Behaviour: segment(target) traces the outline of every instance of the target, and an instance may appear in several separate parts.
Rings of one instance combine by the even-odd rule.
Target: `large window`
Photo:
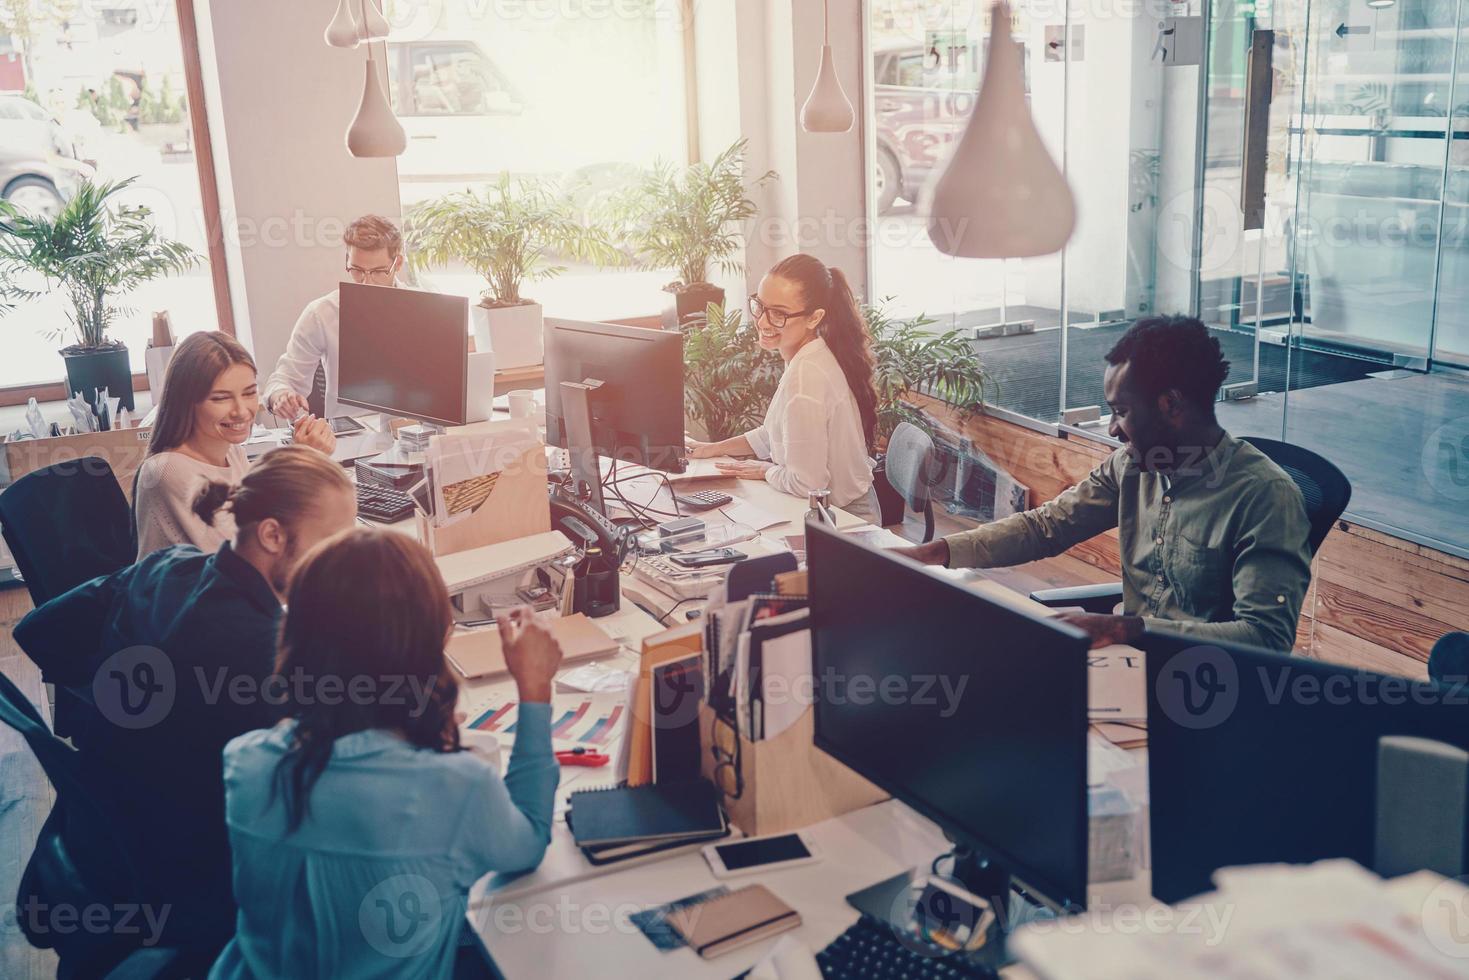
[[[76,3],[53,0],[12,0],[0,5],[0,195],[21,207],[45,211],[60,207],[84,175],[100,181],[135,179],[119,200],[150,207],[160,233],[190,245],[201,259],[190,273],[145,284],[118,301],[124,310],[109,335],[128,344],[135,373],[141,371],[154,312],[167,310],[179,335],[219,327],[199,172],[188,101],[184,46],[174,3],[110,0],[106,3]],[[44,385],[62,380],[65,368],[57,350],[71,343],[66,296],[57,293],[0,319],[6,357],[0,358],[0,390],[0,402],[17,400],[19,387]]]
[[[492,4],[463,0],[426,5],[393,0],[385,10],[395,29],[387,45],[391,100],[408,137],[408,148],[398,161],[403,207],[497,179],[501,173],[554,178],[574,189],[579,201],[592,202],[627,183],[631,170],[663,160],[680,166],[688,161],[684,4],[656,0],[641,2],[526,2]],[[559,260],[566,270],[553,279],[527,284],[525,295],[542,303],[549,315],[604,318],[658,313],[671,272],[607,269]],[[464,266],[448,266],[430,271],[430,285],[474,298],[486,284]],[[435,7],[436,18],[426,19],[425,6]]]

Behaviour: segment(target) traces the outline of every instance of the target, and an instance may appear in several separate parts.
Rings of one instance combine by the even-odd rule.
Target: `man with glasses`
[[[330,418],[344,413],[337,402],[339,335],[339,291],[334,290],[308,304],[295,325],[286,349],[264,387],[263,395],[267,409],[288,422],[309,411],[307,400],[319,365],[325,365],[325,417]],[[403,266],[402,239],[398,227],[386,217],[366,214],[352,222],[344,234],[346,275],[355,283],[392,287],[397,285],[397,275]]]

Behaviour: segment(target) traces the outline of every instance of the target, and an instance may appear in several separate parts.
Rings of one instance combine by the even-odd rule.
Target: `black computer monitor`
[[[340,331],[338,373],[338,400],[346,405],[398,415],[440,425],[461,425],[467,423],[468,359],[468,300],[463,297],[395,287],[345,283],[340,286]]]
[[[562,383],[601,382],[589,395],[592,440],[598,455],[670,472],[681,472],[685,466],[683,333],[613,324],[546,318],[544,351],[547,443],[569,449],[571,434]]]
[[[1469,751],[1469,698],[1461,687],[1445,687],[1236,644],[1210,642],[1152,628],[1144,636],[1148,695],[1148,747],[1153,895],[1163,902],[1174,902],[1212,889],[1211,875],[1221,867],[1279,862],[1304,863],[1330,858],[1349,858],[1366,867],[1373,867],[1378,738],[1391,734],[1436,739]]]
[[[1087,637],[1079,630],[997,603],[932,570],[858,542],[821,524],[807,523],[807,545],[815,686],[815,745],[937,823],[961,850],[955,876],[984,898],[1005,897],[1012,882],[1052,907],[1084,908],[1088,875],[1087,704]],[[987,863],[991,872],[975,882],[966,870]]]

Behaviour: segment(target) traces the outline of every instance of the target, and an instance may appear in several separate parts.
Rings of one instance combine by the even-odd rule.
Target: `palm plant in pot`
[[[777,388],[783,369],[779,355],[759,347],[756,331],[746,323],[743,312],[737,308],[727,311],[717,304],[709,304],[702,318],[694,318],[684,324],[685,404],[690,429],[710,441],[720,441],[746,432],[760,425]]]
[[[71,305],[68,315],[70,328],[47,331],[58,340],[70,334],[76,341],[60,351],[66,365],[68,392],[79,392],[91,403],[98,389],[106,388],[126,409],[133,410],[132,376],[126,344],[107,337],[107,332],[127,310],[115,301],[142,283],[190,269],[198,258],[185,244],[159,237],[146,207],[122,205],[112,199],[136,179],[99,183],[84,179],[74,196],[52,217],[27,213],[0,200],[0,315],[44,298],[57,290],[65,291]]]
[[[695,163],[680,169],[662,161],[643,173],[636,183],[613,201],[613,214],[622,228],[622,236],[641,267],[648,269],[676,269],[679,278],[663,288],[673,296],[664,316],[664,327],[673,329],[700,317],[709,305],[725,306],[724,291],[707,281],[712,266],[730,274],[740,270],[741,223],[754,217],[758,208],[748,195],[777,176],[770,170],[747,184],[745,176],[746,140],[738,140],[710,162]]]
[[[417,271],[461,261],[485,279],[487,286],[478,304],[471,308],[477,349],[494,350],[497,370],[540,363],[543,355],[543,315],[541,305],[521,295],[523,283],[553,278],[566,270],[557,260],[589,261],[604,265],[619,263],[621,256],[603,231],[579,220],[570,192],[547,178],[515,177],[505,173],[483,190],[468,189],[414,206],[405,218],[405,241],[411,266]]]

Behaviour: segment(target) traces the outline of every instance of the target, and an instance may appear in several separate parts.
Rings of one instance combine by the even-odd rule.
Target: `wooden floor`
[[[54,793],[40,766],[21,737],[9,727],[0,725],[0,910],[5,916],[0,925],[0,976],[12,980],[39,980],[56,976],[56,957],[50,951],[34,949],[28,944],[13,921],[14,902],[21,877],[39,831],[54,802]],[[16,648],[10,634],[15,623],[32,607],[25,588],[13,586],[0,591],[0,672],[17,684],[50,718],[39,670]]]

